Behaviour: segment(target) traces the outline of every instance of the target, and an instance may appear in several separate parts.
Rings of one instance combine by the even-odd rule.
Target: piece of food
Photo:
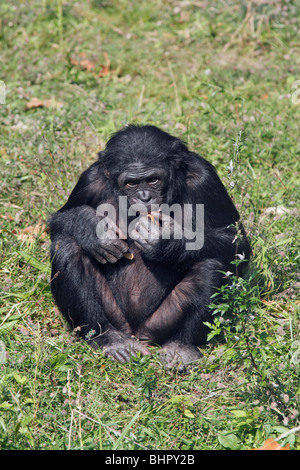
[[[126,259],[133,260],[134,258],[134,257],[133,253],[130,253],[128,252],[124,254],[124,256]]]

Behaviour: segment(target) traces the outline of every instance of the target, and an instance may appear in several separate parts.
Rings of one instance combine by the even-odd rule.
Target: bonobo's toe
[[[202,357],[202,355],[196,346],[188,345],[175,341],[170,341],[172,342],[165,343],[161,351],[161,356],[164,363],[167,368],[171,369],[175,369],[181,372],[185,372],[198,360]]]

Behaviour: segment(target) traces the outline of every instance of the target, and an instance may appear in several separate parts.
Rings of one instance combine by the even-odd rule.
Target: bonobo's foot
[[[199,350],[195,346],[184,344],[178,341],[171,341],[164,344],[161,353],[161,357],[167,368],[179,370],[177,371],[182,372],[186,372],[188,365],[202,357],[202,355]]]
[[[87,341],[93,349],[101,348],[106,357],[109,357],[116,361],[123,362],[129,362],[131,356],[137,357],[137,353],[141,353],[143,356],[151,353],[150,352],[147,347],[137,340],[127,334],[117,331],[108,331],[102,335],[97,336]]]
[[[117,342],[104,346],[102,349],[106,357],[110,357],[114,360],[121,362],[129,362],[131,356],[137,357],[137,353],[141,353],[143,356],[151,353],[143,344],[134,339],[128,339],[128,340]]]

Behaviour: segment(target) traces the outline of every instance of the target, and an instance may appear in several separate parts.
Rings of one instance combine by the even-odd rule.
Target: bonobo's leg
[[[72,328],[77,330],[80,336],[89,342],[93,348],[101,347],[106,355],[122,362],[128,361],[131,355],[135,355],[138,351],[145,355],[149,352],[146,347],[131,337],[132,333],[131,329],[116,301],[97,261],[86,255],[73,238],[69,237],[63,237],[59,241],[54,240],[51,247],[52,271],[51,289],[56,302],[59,308]]]
[[[207,259],[194,264],[184,278],[175,287],[159,307],[144,324],[139,332],[138,337],[143,340],[151,342],[157,342],[163,346],[162,356],[167,367],[176,367],[183,370],[187,364],[200,358],[201,354],[197,347],[198,345],[206,343],[207,327],[202,323],[210,319],[210,312],[208,307],[210,299],[216,288],[222,284],[223,278],[223,274],[218,271],[223,271],[223,264],[217,260],[211,259]]]

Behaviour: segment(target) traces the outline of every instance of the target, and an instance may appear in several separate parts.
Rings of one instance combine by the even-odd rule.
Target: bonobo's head
[[[113,135],[108,142],[105,151],[99,153],[99,161],[103,163],[106,176],[110,180],[117,195],[127,195],[130,204],[142,203],[150,208],[150,204],[173,203],[181,191],[185,180],[186,165],[185,160],[189,152],[187,148],[183,142],[167,133],[153,126],[140,126],[130,125]]]
[[[144,204],[150,208],[151,204],[160,204],[164,202],[165,198],[165,193],[167,188],[168,178],[168,172],[163,168],[150,168],[140,163],[135,163],[120,174],[117,181],[119,190],[121,195],[127,195],[130,205],[135,204]]]

